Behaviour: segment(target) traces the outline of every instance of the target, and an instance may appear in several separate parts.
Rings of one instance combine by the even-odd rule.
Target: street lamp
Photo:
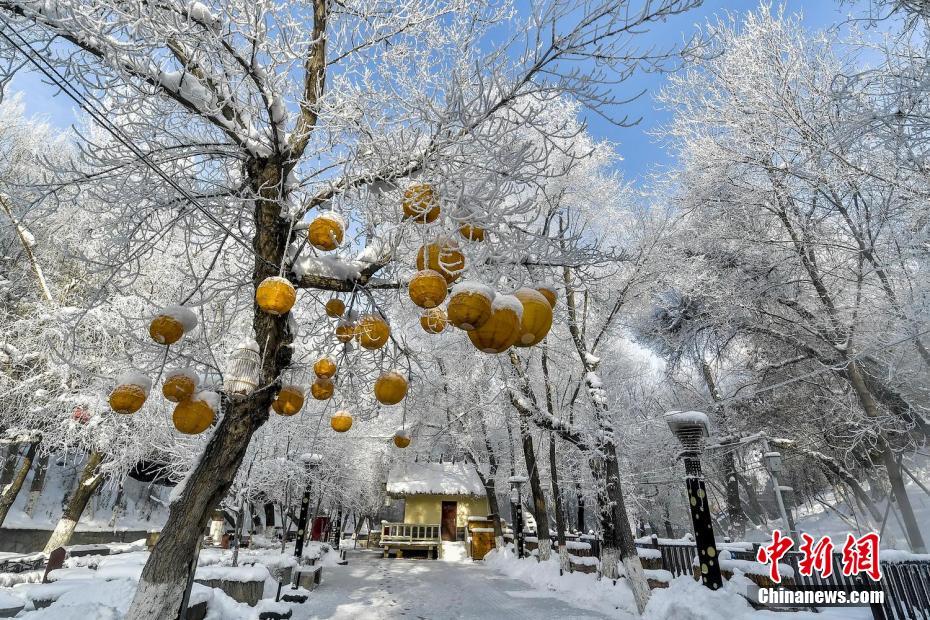
[[[524,535],[523,526],[522,501],[522,485],[528,481],[527,477],[523,476],[512,476],[508,480],[511,487],[511,491],[510,495],[514,529],[515,545],[517,552],[517,557],[522,558],[524,554]]]
[[[705,446],[705,440],[709,433],[709,426],[706,414],[695,411],[674,411],[666,414],[665,419],[671,431],[676,437],[683,448],[679,456],[685,461],[686,484],[698,556],[700,563],[701,578],[703,585],[713,590],[721,589],[722,583],[719,561],[700,458]]]
[[[297,526],[297,537],[295,543],[295,556],[300,564],[302,555],[309,511],[309,506],[311,498],[312,480],[311,473],[314,468],[321,463],[323,458],[320,454],[308,453],[299,457],[304,464],[307,479],[304,493],[302,499]]]
[[[798,545],[799,539],[794,521],[789,511],[786,509],[782,492],[789,488],[780,486],[778,478],[778,474],[782,472],[782,458],[779,452],[770,450],[767,440],[763,439],[763,462],[771,477],[778,507],[782,519],[789,531],[790,538]]]

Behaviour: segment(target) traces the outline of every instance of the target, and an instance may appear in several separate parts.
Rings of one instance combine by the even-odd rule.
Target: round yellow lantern
[[[374,394],[379,403],[386,405],[394,405],[400,402],[406,395],[408,388],[408,383],[406,378],[398,372],[394,371],[389,371],[382,374],[376,381],[374,387]]]
[[[318,377],[311,386],[311,394],[315,400],[327,400],[332,397],[334,390],[334,384],[330,378],[320,378]]]
[[[339,322],[335,329],[336,338],[342,343],[346,343],[350,341],[355,337],[356,331],[356,326],[352,323],[344,320]]]
[[[409,432],[403,429],[398,429],[395,433],[393,437],[393,442],[397,448],[403,449],[409,446],[411,442],[411,439],[409,435]]]
[[[325,305],[326,314],[332,318],[339,318],[345,313],[345,304],[340,298],[330,298]]]
[[[440,213],[438,198],[434,189],[430,184],[422,183],[415,183],[408,187],[404,193],[402,204],[404,219],[411,219],[418,223],[430,223],[436,220]]]
[[[169,345],[178,341],[185,333],[193,330],[197,324],[197,316],[191,309],[177,305],[170,305],[163,308],[150,322],[149,331],[150,337],[159,344]]]
[[[329,357],[323,357],[316,361],[313,368],[316,375],[320,378],[330,379],[337,373],[337,367],[335,362]]]
[[[319,215],[311,222],[308,228],[308,240],[311,245],[320,250],[325,251],[330,251],[335,249],[343,242],[345,227],[344,221],[341,216],[332,212]]]
[[[188,399],[192,397],[198,388],[200,379],[198,373],[192,369],[188,368],[182,368],[173,370],[168,372],[162,386],[162,392],[165,399],[177,403]]]
[[[204,391],[196,394],[191,399],[185,400],[177,404],[174,410],[172,418],[174,425],[179,432],[190,435],[202,433],[215,421],[215,412],[219,405],[219,395],[214,392]]]
[[[510,348],[520,337],[522,306],[521,302],[514,295],[497,295],[492,305],[491,317],[480,327],[468,332],[469,338],[474,346],[482,352],[495,354],[503,352]]]
[[[266,313],[278,316],[288,313],[296,301],[296,291],[292,284],[283,277],[274,276],[264,279],[258,286],[256,292],[256,301],[261,309]]]
[[[150,379],[137,371],[131,370],[124,373],[118,377],[116,386],[109,396],[109,403],[112,410],[121,414],[131,414],[137,412],[144,404],[150,391],[152,384]]]
[[[553,318],[552,307],[544,295],[539,291],[529,288],[520,288],[513,294],[521,303],[523,307],[520,334],[515,346],[522,347],[529,347],[538,344],[548,333],[551,327]]]
[[[438,272],[431,269],[426,269],[417,272],[411,280],[408,286],[408,293],[411,299],[417,306],[427,309],[433,308],[441,304],[446,297],[448,284],[444,276]]]
[[[347,432],[352,426],[353,420],[348,411],[342,410],[338,410],[331,418],[331,426],[334,431],[341,433]]]
[[[459,227],[459,234],[466,239],[472,241],[483,241],[485,237],[485,229],[474,225],[466,224]]]
[[[450,284],[458,278],[465,265],[465,258],[454,241],[444,240],[419,247],[416,263],[418,270],[431,269],[440,273]]]
[[[421,315],[420,320],[421,327],[428,333],[435,334],[441,333],[445,329],[447,322],[446,312],[442,308],[438,307],[427,310]]]
[[[286,385],[281,388],[276,398],[272,403],[273,410],[278,414],[284,416],[291,416],[299,412],[304,403],[304,389],[296,385]]]
[[[465,281],[453,287],[446,313],[450,323],[463,330],[470,331],[482,326],[492,316],[492,304],[496,293],[489,287],[481,283],[472,281]]]
[[[536,288],[537,291],[544,296],[549,303],[552,309],[554,309],[557,303],[557,291],[553,286],[549,285],[543,285]]]
[[[376,314],[369,314],[364,316],[360,319],[356,328],[356,332],[360,345],[369,350],[374,350],[383,347],[388,341],[390,334],[390,327],[383,317]]]

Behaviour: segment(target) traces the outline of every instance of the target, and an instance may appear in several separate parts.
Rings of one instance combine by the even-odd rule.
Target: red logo
[[[790,550],[794,543],[791,539],[782,535],[781,531],[776,529],[773,532],[772,544],[766,546],[762,546],[758,549],[757,556],[757,561],[763,564],[771,563],[770,570],[770,578],[775,583],[781,583],[781,578],[778,561]]]
[[[841,571],[844,576],[855,576],[865,573],[872,581],[879,581],[881,577],[879,558],[879,535],[872,532],[857,538],[849,533],[842,548]],[[798,548],[801,556],[798,562],[799,573],[803,576],[812,576],[815,570],[823,579],[828,577],[834,573],[834,544],[828,535],[817,540],[805,532],[801,537],[801,543]],[[778,563],[791,549],[795,543],[778,530],[774,530],[771,544],[759,547],[756,560],[763,564],[770,564],[770,578],[775,583],[781,583],[781,577]]]

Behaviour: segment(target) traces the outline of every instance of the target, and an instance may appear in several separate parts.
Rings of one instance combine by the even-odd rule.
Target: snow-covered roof
[[[389,473],[387,481],[387,493],[393,495],[408,495],[423,494],[485,496],[485,489],[474,467],[464,462],[452,463],[417,462],[413,463],[402,463],[394,466]]]

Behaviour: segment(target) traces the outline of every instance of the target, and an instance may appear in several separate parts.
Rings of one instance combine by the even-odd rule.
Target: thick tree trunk
[[[555,434],[550,432],[549,435],[549,455],[550,477],[552,489],[553,503],[553,508],[555,515],[558,546],[558,552],[560,564],[560,569],[564,572],[570,570],[570,564],[567,551],[565,533],[565,524],[558,480],[558,476],[556,454],[556,441]]]
[[[575,488],[576,494],[577,512],[576,516],[577,520],[577,530],[582,534],[586,533],[585,526],[585,500],[580,483],[576,483]]]
[[[224,399],[223,415],[183,488],[171,506],[162,533],[145,566],[126,620],[169,619],[177,617],[199,541],[211,515],[226,495],[246,452],[253,434],[267,420],[269,407],[277,392],[277,382],[281,371],[290,365],[292,355],[289,316],[276,316],[265,313],[254,304],[253,325],[256,340],[263,351],[260,388],[251,394]],[[253,250],[255,255],[252,278],[255,289],[266,277],[277,276],[288,242],[289,226],[281,216],[282,186],[285,170],[281,162],[270,160],[252,160],[246,166],[250,187],[255,197]]]
[[[78,522],[86,507],[88,502],[103,482],[104,478],[98,469],[103,459],[103,454],[98,452],[92,452],[88,457],[87,461],[78,480],[77,485],[69,499],[61,517],[44,549],[44,553],[49,553],[53,550],[69,543]]]
[[[18,462],[20,445],[11,443],[4,446],[4,454],[3,465],[0,469],[0,487],[10,484],[14,477],[16,470],[16,466]]]
[[[28,444],[27,449],[19,466],[10,482],[4,486],[0,495],[0,525],[2,525],[7,515],[23,485],[28,473],[31,468],[39,443],[39,439]]]
[[[533,512],[537,527],[538,561],[548,561],[551,555],[551,539],[549,533],[549,521],[544,492],[540,479],[534,447],[528,424],[524,417],[520,416],[519,424],[525,461],[531,487]]]
[[[44,489],[44,484],[48,466],[49,456],[47,453],[43,453],[36,462],[33,475],[32,481],[30,485],[27,499],[24,511],[29,517],[33,516],[38,501]]]

